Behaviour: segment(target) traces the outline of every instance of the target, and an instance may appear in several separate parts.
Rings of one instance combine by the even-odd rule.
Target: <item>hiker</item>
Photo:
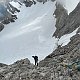
[[[38,56],[31,56],[34,58],[35,64],[36,65],[38,66]]]

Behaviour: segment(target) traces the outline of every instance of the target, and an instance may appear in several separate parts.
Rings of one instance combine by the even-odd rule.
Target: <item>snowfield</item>
[[[64,0],[65,2],[66,7],[65,5],[65,7],[68,11],[68,13],[72,12],[80,1],[80,0]]]
[[[51,37],[53,33],[56,29],[55,26],[56,20],[53,16],[53,12],[54,12],[56,8],[55,5],[56,2],[52,3],[54,2],[49,1],[44,4],[42,3],[37,3],[36,5],[32,5],[31,7],[26,8],[25,5],[22,5],[20,9],[20,13],[14,13],[17,14],[18,18],[16,21],[16,22],[8,24],[9,25],[5,25],[5,29],[0,33],[0,51],[1,55],[0,58],[0,62],[7,63],[9,64],[12,63],[18,59],[20,59],[28,57],[31,61],[32,63],[33,61],[32,55],[37,55],[39,56],[39,60],[41,60],[47,55],[53,51],[53,48],[55,44],[56,39]],[[13,3],[12,1],[11,5]],[[14,4],[13,4],[14,6],[16,5]],[[17,8],[19,6],[18,4]]]
[[[57,48],[57,44],[62,45],[60,44],[64,44],[61,46],[64,46],[68,44],[70,40],[70,38],[74,35],[75,35],[77,30],[76,30],[69,34],[67,34],[63,36],[58,40],[58,39],[54,37],[52,39],[52,36],[56,29],[55,24],[56,24],[56,20],[54,16],[53,15],[54,12],[56,8],[55,3],[56,5],[56,1],[54,2],[49,1],[44,4],[42,3],[38,3],[38,1],[36,5],[32,5],[31,7],[27,7],[27,9],[23,3],[22,7],[21,5],[18,4],[20,3],[14,2],[13,1],[9,3],[20,10],[20,13],[15,13],[18,17],[18,19],[13,23],[11,23],[7,25],[5,25],[5,29],[0,33],[0,62],[10,64],[19,59],[25,58],[29,58],[29,60],[33,63],[34,61],[32,57],[34,55],[38,55],[39,57],[39,61],[43,59],[54,50]],[[71,9],[67,7],[67,8],[70,13]],[[60,0],[56,0],[58,1]]]
[[[76,36],[77,31],[80,27],[77,28],[77,29],[72,32],[73,33],[63,35],[58,41],[58,45],[65,46],[66,45],[70,42],[70,38],[74,36],[75,34]]]
[[[59,3],[62,4],[65,8],[66,10],[67,8],[68,14],[74,10],[77,5],[80,1],[80,0],[55,0]]]

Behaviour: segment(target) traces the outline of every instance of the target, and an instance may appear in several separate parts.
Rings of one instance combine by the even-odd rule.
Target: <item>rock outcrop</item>
[[[13,14],[16,12],[20,12],[20,10],[18,10],[18,9],[14,7],[9,3],[7,6],[8,10]]]
[[[2,4],[0,2],[0,23],[1,21],[0,26],[0,30],[1,32],[4,28],[4,24],[9,24],[11,22],[15,22],[15,21],[17,18],[17,16],[13,14],[16,12],[20,12],[21,11],[11,5],[9,2],[9,0],[6,5],[6,2],[4,2],[6,6],[6,7]]]
[[[30,7],[34,4],[36,4],[36,1],[32,0],[33,1],[29,0],[25,0],[24,3],[26,7]]]
[[[56,25],[55,25],[57,29],[54,34],[53,36],[57,36],[55,37],[59,36],[58,37],[63,35],[59,35],[62,34],[60,32],[63,28],[65,25],[67,20],[66,19],[68,18],[68,14],[66,9],[60,4],[56,3],[56,9],[53,15],[55,15],[56,21]]]
[[[57,79],[62,80],[80,80],[79,73],[80,75],[80,28],[78,28],[80,25],[80,21],[79,18],[80,20],[79,14],[80,16],[80,2],[75,9],[68,15],[66,10],[59,4],[56,5],[56,9],[54,13],[57,20],[56,21],[56,28],[57,28],[53,36],[58,37],[59,37],[59,38],[65,34],[71,33],[72,32],[77,28],[79,29],[78,30],[76,34],[75,36],[74,34],[73,38],[72,36],[70,40],[71,40],[68,44],[62,47],[61,45],[58,45],[57,49],[54,51],[44,59],[45,60],[40,61],[39,66],[42,67],[50,67],[54,69],[55,74],[54,75],[57,74],[57,76],[56,79],[54,77],[53,80],[57,80]]]
[[[79,17],[80,13],[80,2],[79,2],[76,8],[68,15],[68,14],[65,8],[64,8],[59,4],[56,5],[56,9],[54,13],[56,17],[57,21],[56,20],[56,25],[55,25],[57,29],[56,30],[54,34],[53,35],[53,36],[58,37],[59,37],[59,38],[65,34],[71,33],[72,32],[77,28],[80,26],[80,15]]]
[[[0,63],[0,67],[8,66],[6,64]]]
[[[0,24],[0,30],[1,32],[4,28],[4,26],[1,22]]]
[[[51,69],[48,67],[39,67],[33,65],[33,63],[32,65],[28,59],[24,59],[19,61],[18,61],[11,65],[5,66],[1,68],[0,69],[0,80],[52,80],[51,73],[52,71],[53,73],[52,69]]]

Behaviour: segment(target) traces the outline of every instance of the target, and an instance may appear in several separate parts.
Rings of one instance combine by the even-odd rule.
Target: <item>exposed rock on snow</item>
[[[72,32],[77,28],[79,27],[80,23],[80,15],[79,17],[80,11],[80,7],[79,9],[80,3],[78,3],[77,7],[68,15],[66,10],[62,7],[59,8],[59,6],[57,7],[56,5],[56,9],[54,15],[55,13],[56,18],[57,18],[56,27],[57,28],[56,31],[53,36],[59,37],[59,38],[65,34],[71,33]],[[56,12],[60,12],[58,13],[62,12],[61,13],[60,16],[56,14]],[[59,11],[62,9],[64,11]]]
[[[56,36],[60,37],[58,36],[63,32],[59,33],[60,30],[62,30],[66,23],[66,20],[68,16],[67,10],[60,4],[56,3],[56,9],[53,15],[55,15],[56,21],[56,25],[55,25],[57,29],[54,34],[55,35],[52,35],[58,37]],[[61,36],[62,36],[62,35],[61,34]]]
[[[34,4],[36,4],[35,0],[30,1],[32,0],[27,0],[25,1],[24,2],[26,7],[30,7]]]
[[[79,64],[80,60],[80,35],[78,34],[77,34],[71,38],[71,42],[67,45],[63,47],[60,46],[54,51],[49,55],[42,61],[39,63],[40,68],[41,67],[46,67],[44,66],[49,67],[54,67],[54,71],[58,72],[55,74],[58,74],[58,79],[62,78],[61,79],[61,80],[65,80],[65,78],[68,80],[68,78],[78,80],[80,79],[79,75],[80,73],[79,71],[80,67],[79,68],[80,62]],[[67,67],[72,64],[74,63],[75,64],[70,67],[72,68]],[[59,75],[60,72],[61,75]],[[78,61],[78,65],[77,63]]]
[[[0,67],[8,66],[6,64],[0,63]]]
[[[19,10],[9,3],[8,3],[6,8],[3,4],[0,3],[0,23],[1,21],[0,26],[0,30],[1,32],[4,28],[4,25],[2,24],[9,24],[11,22],[16,22],[14,21],[18,18],[16,17],[18,16],[14,15],[15,11],[20,12]],[[5,2],[4,1],[4,3],[5,3]],[[13,13],[13,14],[12,15],[12,13]]]
[[[0,30],[1,32],[4,28],[4,26],[1,22],[0,24]]]

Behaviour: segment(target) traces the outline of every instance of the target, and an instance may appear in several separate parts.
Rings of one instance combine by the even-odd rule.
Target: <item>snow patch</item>
[[[80,36],[80,33],[78,33],[79,34]]]
[[[65,4],[66,4],[65,8],[68,10],[68,14],[74,10],[77,5],[80,1],[80,0],[65,0]]]
[[[65,7],[65,0],[56,0],[56,2],[60,4],[64,7]]]
[[[68,14],[74,10],[77,5],[80,1],[80,0],[73,0],[75,1],[71,0],[56,0],[58,4],[59,2],[62,6],[63,4],[63,6],[68,12]]]
[[[73,33],[63,35],[59,40],[58,43],[58,45],[64,46],[68,44],[70,42],[70,38],[75,35],[76,35],[76,33],[79,28],[77,28],[77,29],[72,32]]]

